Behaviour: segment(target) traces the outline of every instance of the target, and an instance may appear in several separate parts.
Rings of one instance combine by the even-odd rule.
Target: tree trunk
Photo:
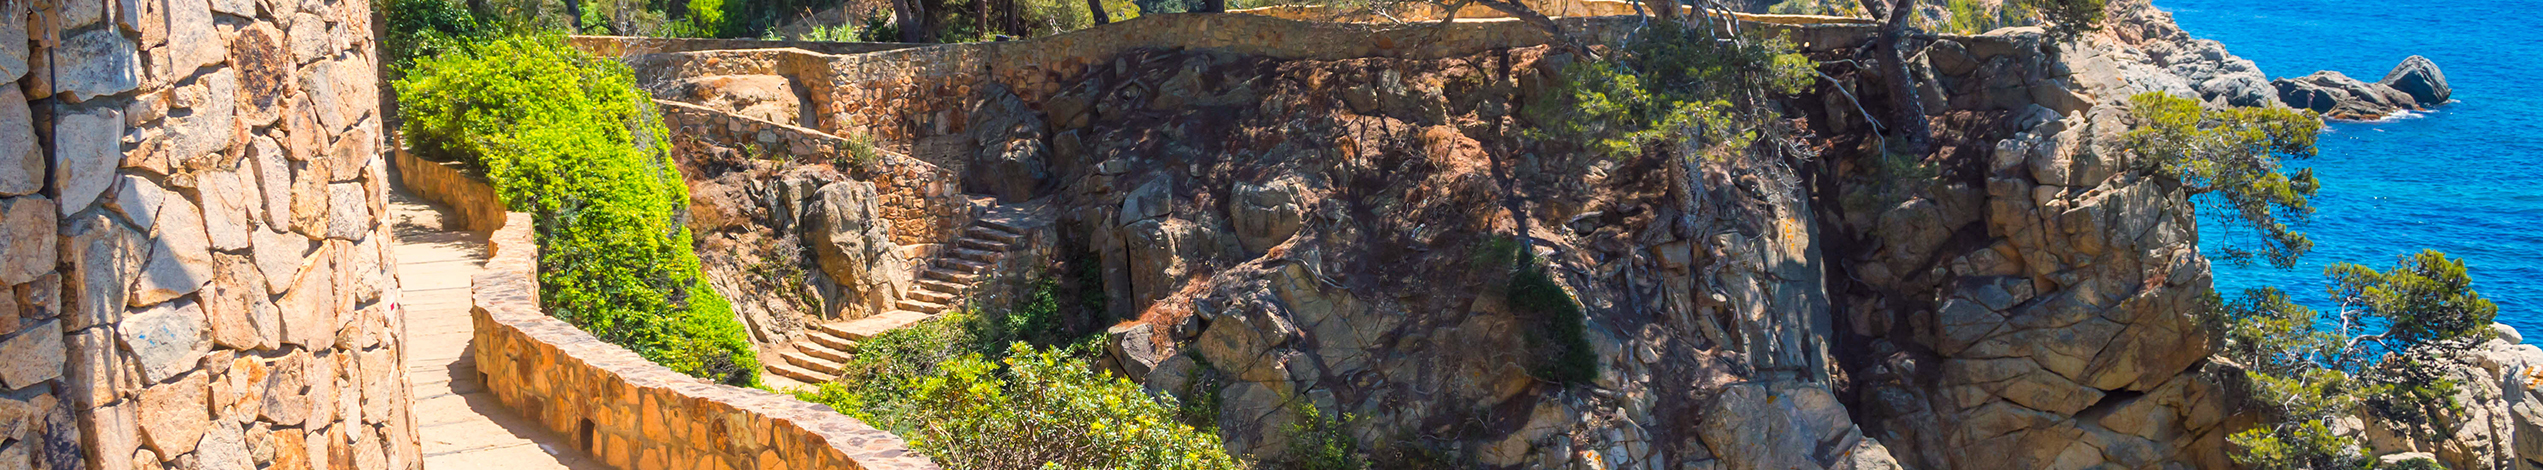
[[[977,21],[977,33],[982,40],[992,40],[997,33],[990,28],[990,2],[987,0],[974,0],[975,14]]]
[[[1109,24],[1111,21],[1108,14],[1103,7],[1102,0],[1086,0],[1088,6],[1093,16],[1094,24],[1099,25]]]
[[[1225,0],[1204,0],[1201,12],[1208,13],[1221,13],[1226,11]]]
[[[1651,10],[1653,15],[1658,18],[1665,21],[1672,21],[1676,19],[1679,13],[1678,2],[1675,0],[1645,0],[1646,7]]]
[[[570,31],[574,34],[581,34],[583,30],[582,18],[583,14],[579,0],[564,0],[563,5],[569,18]]]
[[[1911,155],[1921,155],[1929,150],[1931,131],[1922,102],[1916,90],[1916,80],[1907,64],[1905,53],[1900,46],[1905,37],[1909,23],[1913,16],[1917,0],[1893,0],[1889,14],[1876,41],[1878,59],[1882,74],[1886,76],[1893,109],[1896,113],[1893,117],[1894,128],[1907,138],[1903,151]],[[1863,0],[1867,11],[1879,11],[1871,0]]]
[[[893,0],[894,14],[899,31],[900,41],[907,43],[915,43],[928,42],[923,9],[923,0]]]

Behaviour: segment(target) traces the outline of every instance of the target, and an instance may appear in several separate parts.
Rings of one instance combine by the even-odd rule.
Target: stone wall
[[[445,229],[486,232],[500,229],[505,223],[507,208],[492,187],[458,163],[429,161],[418,157],[402,147],[391,152],[396,160],[393,171],[399,184],[416,195],[449,208],[457,214],[457,225]]]
[[[0,83],[0,155],[0,468],[317,468],[416,469],[422,465],[410,413],[390,234],[383,225],[385,184],[369,1],[254,2],[237,0],[38,0],[0,3]]]
[[[905,245],[937,244],[953,239],[974,217],[972,206],[959,190],[959,168],[949,169],[877,148],[871,161],[856,161],[849,150],[856,142],[815,130],[741,116],[679,102],[657,100],[667,127],[673,130],[675,151],[683,160],[695,157],[697,153],[750,145],[762,157],[801,162],[834,163],[850,178],[874,184],[881,197],[880,214],[893,225],[893,242]]]
[[[1489,20],[1447,24],[1381,25],[1302,21],[1258,14],[1165,14],[1144,16],[1120,24],[1022,41],[905,47],[860,54],[834,55],[799,49],[713,50],[733,43],[668,40],[661,50],[683,50],[629,58],[647,87],[705,77],[747,75],[782,75],[810,92],[814,127],[836,135],[873,135],[882,146],[935,162],[933,155],[967,156],[973,148],[934,149],[955,143],[988,85],[1002,85],[1038,110],[1087,73],[1088,68],[1130,51],[1204,49],[1282,60],[1335,60],[1363,58],[1439,59],[1549,43],[1552,38],[1540,27],[1515,21]],[[1789,38],[1809,52],[1835,50],[1858,45],[1875,26],[1825,17],[1743,15],[1744,26]],[[1628,16],[1562,18],[1558,21],[1567,33],[1588,43],[1617,44],[1642,20]],[[583,40],[576,46],[603,55],[625,55],[605,41]],[[823,67],[806,66],[806,60],[819,60]]]
[[[750,39],[664,38],[616,36],[573,36],[568,42],[578,49],[605,57],[626,57],[651,54],[708,50],[764,49],[791,48],[822,54],[853,54],[924,46],[925,44],[852,42],[794,41],[767,41]]]
[[[536,277],[537,248],[527,214],[512,213],[510,222],[490,237],[492,257],[474,281],[474,357],[488,387],[508,409],[563,437],[613,469],[709,468],[918,470],[938,468],[927,458],[909,450],[901,439],[823,406],[768,392],[705,382],[657,365],[623,348],[606,343],[540,310]]]

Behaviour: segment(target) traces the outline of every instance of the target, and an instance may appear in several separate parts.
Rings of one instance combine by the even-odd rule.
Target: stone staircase
[[[933,261],[921,271],[914,288],[898,304],[896,310],[860,319],[819,325],[807,333],[806,340],[797,343],[795,351],[782,354],[780,360],[766,363],[767,372],[807,384],[817,384],[833,381],[857,349],[858,343],[888,331],[927,320],[949,309],[960,307],[963,301],[1023,237],[1022,229],[983,217],[965,229],[962,236],[938,253]]]

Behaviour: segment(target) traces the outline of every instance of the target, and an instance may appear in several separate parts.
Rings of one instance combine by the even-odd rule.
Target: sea
[[[2543,0],[2155,0],[2192,36],[2221,41],[2231,52],[2253,61],[2273,79],[2332,69],[2364,81],[2378,81],[2406,56],[2423,55],[2435,61],[2453,86],[2453,102],[2424,113],[2377,122],[2333,123],[2318,141],[2319,156],[2295,164],[2312,168],[2323,185],[2313,202],[2317,212],[2301,227],[2316,243],[2313,251],[2292,268],[2218,262],[2214,271],[2217,288],[2229,296],[2248,288],[2276,285],[2307,306],[2328,314],[2336,307],[2327,299],[2324,267],[2338,262],[2389,268],[2403,255],[2434,248],[2466,261],[2477,292],[2499,305],[2498,321],[2516,327],[2530,343],[2543,342]],[[2202,247],[2212,255],[2226,229],[2204,220]]]

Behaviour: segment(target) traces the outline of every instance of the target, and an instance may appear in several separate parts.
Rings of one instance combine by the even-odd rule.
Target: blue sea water
[[[2316,243],[2314,251],[2293,269],[2217,264],[2216,287],[2230,295],[2247,287],[2277,286],[2319,311],[2331,312],[2322,268],[2337,261],[2388,267],[2399,257],[2428,247],[2466,259],[2477,290],[2500,306],[2499,320],[2524,332],[2528,342],[2543,342],[2543,19],[2543,3],[2530,0],[2156,0],[2191,35],[2223,42],[2229,51],[2253,61],[2273,79],[2332,69],[2365,81],[2376,81],[2409,54],[2425,55],[2438,64],[2452,84],[2455,102],[2423,116],[2373,123],[2333,123],[2319,141],[2320,156],[2307,162],[2324,184],[2314,202],[2319,211],[2304,228]],[[2213,248],[2223,229],[2202,223],[2203,243]]]

